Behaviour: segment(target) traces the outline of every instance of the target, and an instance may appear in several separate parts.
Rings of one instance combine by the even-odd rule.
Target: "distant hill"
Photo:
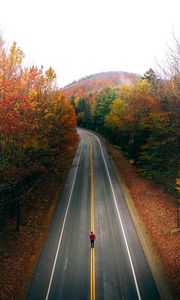
[[[133,85],[138,81],[140,80],[141,76],[137,74],[120,71],[112,71],[110,72],[103,72],[91,75],[81,79],[77,81],[75,81],[61,89],[64,93],[70,96],[72,95],[79,96],[94,92],[108,87],[119,87],[124,84]]]

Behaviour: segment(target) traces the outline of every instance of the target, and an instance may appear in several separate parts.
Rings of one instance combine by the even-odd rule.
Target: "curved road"
[[[90,132],[83,130],[78,130],[81,140],[69,174],[58,206],[49,231],[47,239],[38,262],[30,288],[26,300],[87,300],[115,300],[119,299],[136,300],[156,300],[160,298],[150,270],[142,249],[122,192],[112,164],[104,145],[100,139]],[[90,230],[95,230],[96,238],[94,250],[90,248],[89,237]]]

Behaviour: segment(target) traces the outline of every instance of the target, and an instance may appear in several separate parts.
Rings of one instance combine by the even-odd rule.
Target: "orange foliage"
[[[56,159],[61,155],[65,157],[69,155],[72,147],[76,144],[77,140],[75,112],[67,100],[56,90],[55,85],[56,74],[51,67],[44,72],[42,65],[40,69],[35,66],[28,68],[23,68],[22,64],[24,55],[21,49],[14,42],[8,52],[6,49],[3,41],[0,39],[0,189],[7,185],[10,181],[17,180],[25,173],[40,172],[53,167],[56,163]]]

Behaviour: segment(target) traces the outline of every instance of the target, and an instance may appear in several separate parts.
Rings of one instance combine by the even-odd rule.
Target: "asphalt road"
[[[96,300],[115,300],[119,299],[136,300],[156,300],[160,298],[150,270],[145,257],[130,215],[113,166],[103,143],[93,134],[83,130],[79,130],[81,140],[69,174],[58,206],[50,228],[48,236],[37,265],[29,291],[26,300],[77,300]],[[94,228],[96,236],[95,249],[90,249],[89,234]]]

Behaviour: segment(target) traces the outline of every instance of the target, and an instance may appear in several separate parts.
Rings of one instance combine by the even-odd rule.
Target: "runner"
[[[95,234],[94,234],[92,230],[89,237],[90,238],[91,248],[94,248],[94,242],[96,238]]]

